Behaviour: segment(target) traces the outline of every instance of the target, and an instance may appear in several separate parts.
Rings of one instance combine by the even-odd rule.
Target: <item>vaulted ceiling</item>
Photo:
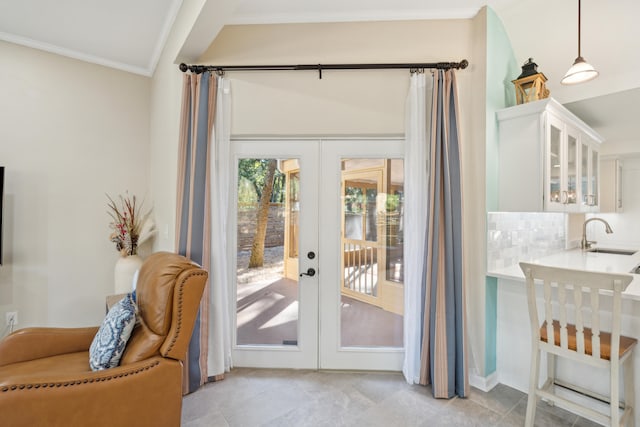
[[[0,0],[0,39],[11,42],[143,75],[151,75],[156,65],[172,24],[182,2],[178,0],[112,0],[108,1],[94,0],[62,0],[58,1],[38,0]]]
[[[203,52],[219,30],[207,25],[205,12],[215,14],[217,9],[225,10],[226,24],[333,22],[380,20],[471,18],[485,5],[492,7],[503,22],[518,60],[522,63],[531,56],[549,79],[548,85],[554,98],[598,123],[606,123],[600,126],[590,123],[606,137],[630,138],[630,132],[640,131],[640,126],[617,112],[615,107],[624,106],[623,111],[635,110],[640,98],[640,74],[635,71],[640,65],[639,45],[640,29],[635,23],[640,15],[640,3],[636,0],[617,0],[613,2],[586,0],[582,2],[582,55],[601,72],[597,80],[581,85],[566,87],[558,83],[577,55],[577,0],[243,0],[201,0],[203,13],[198,31],[192,34],[190,56]],[[11,42],[147,76],[152,75],[170,29],[182,4],[183,0],[58,0],[0,0],[0,39]]]

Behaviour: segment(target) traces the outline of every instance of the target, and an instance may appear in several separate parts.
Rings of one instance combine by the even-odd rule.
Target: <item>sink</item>
[[[605,248],[592,248],[594,249],[589,249],[588,252],[597,253],[613,254],[618,255],[631,255],[635,254],[638,250],[617,249]]]

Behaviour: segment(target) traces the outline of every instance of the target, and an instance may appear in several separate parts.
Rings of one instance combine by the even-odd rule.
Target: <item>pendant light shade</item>
[[[582,83],[593,79],[597,77],[599,73],[595,69],[594,67],[585,61],[581,54],[581,0],[578,0],[578,55],[573,64],[561,80],[561,84],[568,85]]]
[[[585,82],[596,78],[599,74],[597,70],[593,66],[586,62],[583,58],[579,56],[574,62],[574,63],[561,80],[561,84],[570,85]]]

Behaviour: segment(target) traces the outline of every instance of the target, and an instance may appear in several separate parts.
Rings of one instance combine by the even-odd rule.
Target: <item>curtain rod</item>
[[[225,71],[279,71],[283,70],[300,71],[318,71],[320,80],[322,77],[322,71],[327,70],[352,70],[375,69],[441,69],[445,70],[452,69],[464,69],[469,65],[468,60],[464,59],[459,62],[416,63],[381,63],[359,64],[319,64],[285,65],[189,65],[181,63],[178,68],[183,72],[191,71],[197,74],[208,71],[213,71],[222,75]]]

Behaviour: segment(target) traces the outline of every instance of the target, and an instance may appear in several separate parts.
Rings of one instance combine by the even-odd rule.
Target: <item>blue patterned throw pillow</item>
[[[136,307],[131,294],[127,294],[124,298],[112,306],[94,338],[89,351],[89,358],[90,366],[93,371],[102,370],[118,366],[128,340],[135,325],[136,317]]]

